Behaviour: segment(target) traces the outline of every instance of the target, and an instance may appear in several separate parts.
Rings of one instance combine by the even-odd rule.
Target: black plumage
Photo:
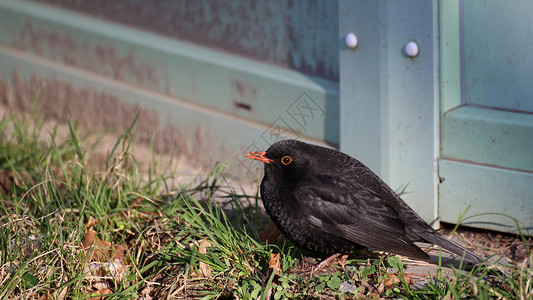
[[[261,183],[261,197],[268,214],[284,235],[299,247],[320,256],[330,255],[336,253],[347,253],[366,247],[398,254],[425,261],[430,257],[412,242],[427,242],[436,244],[476,264],[480,258],[474,253],[443,237],[432,228],[413,210],[382,180],[366,166],[351,156],[335,150],[294,140],[284,140],[274,144],[265,152],[248,152],[247,157],[265,162],[264,178]]]

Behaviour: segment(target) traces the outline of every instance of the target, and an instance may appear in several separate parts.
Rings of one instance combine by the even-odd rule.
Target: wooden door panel
[[[502,1],[497,0],[490,0],[486,1],[463,1],[464,62],[465,102],[470,105],[478,105],[509,110],[533,112],[533,57],[532,53],[533,41],[533,1],[527,0]]]
[[[470,207],[469,215],[484,214],[469,220],[469,226],[512,232],[516,232],[516,219],[524,233],[533,234],[533,117],[531,113],[533,106],[533,56],[529,53],[533,46],[532,29],[533,2],[527,1],[441,1],[439,7],[440,55],[440,143],[439,174],[441,181],[439,188],[439,215],[442,221],[456,223],[460,211]]]

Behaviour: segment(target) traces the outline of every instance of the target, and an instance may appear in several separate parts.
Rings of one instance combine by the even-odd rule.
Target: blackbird
[[[245,156],[265,163],[264,176],[260,187],[261,197],[267,213],[283,234],[297,246],[318,256],[325,256],[367,248],[394,253],[421,260],[428,260],[429,256],[413,242],[428,242],[439,246],[473,263],[478,263],[481,259],[476,254],[443,237],[432,228],[412,209],[381,179],[360,161],[344,153],[331,149],[294,140],[284,140],[275,143],[265,152],[249,152]]]

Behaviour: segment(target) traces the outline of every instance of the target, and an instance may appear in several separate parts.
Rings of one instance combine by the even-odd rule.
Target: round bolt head
[[[352,49],[355,49],[358,45],[358,39],[355,33],[348,33],[345,37],[345,42],[346,46]]]
[[[417,43],[413,41],[409,41],[405,46],[405,53],[410,57],[414,57],[418,56],[419,52],[419,47]]]

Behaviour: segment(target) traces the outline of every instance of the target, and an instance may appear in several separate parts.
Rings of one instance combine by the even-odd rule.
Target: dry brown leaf
[[[67,287],[62,287],[59,291],[59,293],[56,292],[56,297],[53,299],[61,300],[65,299],[67,295],[68,289]]]
[[[402,282],[399,276],[403,276],[401,275],[394,274],[390,273],[392,274],[388,274],[388,278],[384,281],[385,286],[389,287],[395,284],[400,283]],[[410,285],[411,284],[413,284],[413,279],[412,277],[403,275],[406,283]]]
[[[103,295],[112,294],[113,292],[108,288],[104,288],[96,291],[97,294],[99,295]],[[105,297],[97,296],[96,297],[92,297],[88,299],[90,300],[100,300],[104,298]]]
[[[85,226],[87,229],[91,229],[92,228],[98,224],[98,220],[95,218],[91,216],[90,215],[89,220]]]
[[[385,283],[384,281],[382,282],[378,285],[377,290],[378,294],[382,294],[384,291],[385,287]]]
[[[82,246],[84,250],[88,250],[86,249],[91,246],[94,242],[97,232],[91,229],[86,232],[84,240],[82,242]]]
[[[118,245],[112,246],[111,242],[104,241],[97,237],[97,232],[91,229],[85,233],[85,238],[82,242],[83,249],[89,253],[92,252],[91,261],[97,261],[104,262],[109,260],[109,259],[113,260],[117,259],[121,261],[121,262],[125,262],[125,253],[127,249],[125,245]],[[109,253],[112,250],[113,257],[109,257]]]
[[[208,264],[204,262],[200,261],[199,264],[200,274],[199,275],[203,277],[207,278],[211,277],[212,273],[212,270]],[[198,249],[200,253],[205,254],[207,253],[207,247],[212,247],[212,245],[207,239],[207,238],[202,239],[202,240],[199,245],[199,249]]]
[[[281,266],[280,263],[280,258],[279,260],[280,255],[279,253],[275,254],[271,253],[270,255],[269,264],[269,268],[273,269],[276,275],[280,275]]]
[[[104,241],[97,237],[97,232],[91,229],[85,233],[85,238],[82,242],[83,249],[91,256],[89,262],[86,266],[86,271],[89,276],[109,276],[118,281],[122,281],[127,272],[128,266],[125,260],[125,254],[127,250],[126,245],[118,245],[112,246],[111,242]],[[112,251],[112,255],[110,258],[110,251]]]
[[[113,246],[113,255],[112,259],[115,260],[119,260],[123,263],[126,263],[126,253],[127,249],[125,245],[121,244]]]
[[[31,299],[40,300],[46,300],[48,299],[47,295],[43,294],[34,294],[36,295],[32,295],[31,298]]]

